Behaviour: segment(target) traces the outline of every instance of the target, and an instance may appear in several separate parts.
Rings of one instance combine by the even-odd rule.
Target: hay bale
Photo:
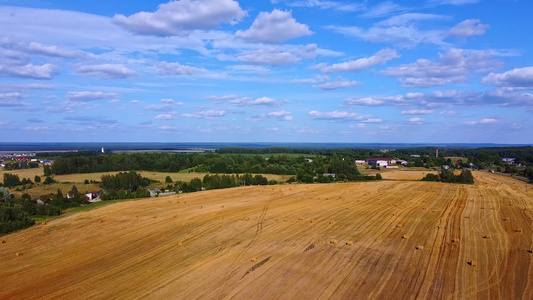
[[[470,260],[466,262],[468,263],[467,264],[471,266],[477,266],[477,261],[475,260]]]
[[[401,224],[399,224],[394,227],[398,228],[402,228],[404,226]]]
[[[406,235],[402,235],[401,238],[405,240],[409,239],[408,238],[408,236]]]
[[[416,250],[424,250],[424,246],[420,245],[418,245],[417,247],[416,245]]]
[[[533,249],[528,249],[527,252],[531,254],[533,254]]]
[[[19,252],[16,252],[15,256],[16,255],[18,257],[23,256],[23,253]]]
[[[489,239],[492,237],[489,235],[483,235],[482,238],[485,239]]]
[[[338,242],[335,238],[334,240],[331,240],[330,243],[331,244],[335,245],[339,243]]]
[[[4,240],[1,240],[0,243],[1,244],[5,244],[8,243]]]
[[[521,228],[516,228],[518,229],[513,230],[518,233],[522,233],[523,231],[523,229]]]
[[[455,238],[450,241],[453,243],[457,243],[461,240],[459,238]]]
[[[349,241],[347,242],[346,243],[347,246],[352,246],[353,244],[353,242],[351,241]]]
[[[335,224],[335,221],[330,221],[329,224],[333,224],[331,225]]]
[[[258,261],[257,257],[253,257],[251,260],[251,262],[257,262]]]

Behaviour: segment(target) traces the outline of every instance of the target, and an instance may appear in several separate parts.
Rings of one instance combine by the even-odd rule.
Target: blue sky
[[[282,0],[260,1],[207,0],[153,1],[26,1],[0,0],[0,137],[3,142],[343,142],[380,142],[533,143],[533,61],[532,18],[533,4],[529,1],[475,0],[379,1]]]

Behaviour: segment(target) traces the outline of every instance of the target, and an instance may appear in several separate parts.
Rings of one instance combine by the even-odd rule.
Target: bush
[[[383,179],[381,174],[379,173],[378,172],[375,176],[375,179],[378,180],[382,180]]]

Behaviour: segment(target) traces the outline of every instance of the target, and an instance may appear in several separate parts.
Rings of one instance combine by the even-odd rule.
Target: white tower
[[[101,153],[105,153],[104,147],[102,147],[101,152]]]

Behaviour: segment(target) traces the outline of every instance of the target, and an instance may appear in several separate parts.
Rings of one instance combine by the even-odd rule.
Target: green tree
[[[9,187],[20,185],[21,183],[19,176],[15,174],[5,173],[4,172],[3,178],[4,186]]]
[[[378,180],[382,180],[383,179],[381,174],[379,173],[378,172],[375,176],[375,179]]]
[[[44,181],[43,184],[51,184],[55,182],[55,180],[48,176],[47,176]]]
[[[41,181],[41,177],[37,175],[36,175],[34,179],[35,183],[40,183]]]
[[[173,181],[171,177],[170,176],[166,176],[165,180],[166,181],[164,182],[168,184],[173,183]]]

